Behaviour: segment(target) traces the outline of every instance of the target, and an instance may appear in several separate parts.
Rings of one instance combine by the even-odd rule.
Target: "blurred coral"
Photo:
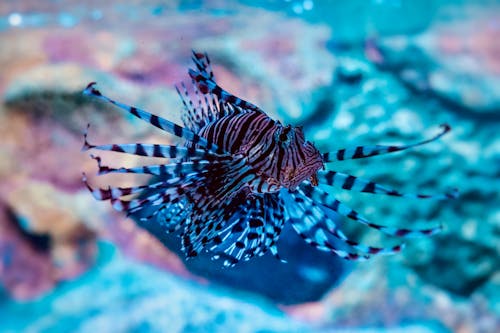
[[[331,7],[317,1],[284,1],[288,9],[278,12],[278,2],[248,2],[253,8],[235,2],[223,9],[218,1],[176,1],[165,4],[144,0],[123,5],[111,2],[92,7],[71,2],[43,2],[30,0],[0,2],[0,68],[0,92],[3,102],[0,108],[0,283],[14,299],[23,300],[26,313],[17,328],[93,331],[117,329],[116,317],[124,318],[117,325],[124,330],[194,331],[198,329],[233,329],[244,324],[246,330],[304,331],[310,328],[290,320],[273,306],[229,289],[208,288],[207,280],[261,294],[282,303],[310,302],[281,308],[289,313],[328,330],[354,331],[359,326],[393,327],[400,332],[493,332],[500,325],[498,255],[500,177],[499,94],[498,5],[445,2],[442,8],[409,1],[376,1],[360,9],[359,1],[339,3]],[[209,52],[220,84],[236,94],[260,106],[273,117],[304,127],[307,135],[324,151],[359,143],[413,142],[433,131],[441,122],[453,125],[453,132],[442,142],[404,155],[337,165],[359,176],[381,180],[403,190],[460,188],[461,198],[452,203],[427,202],[335,194],[374,221],[389,225],[422,226],[431,221],[445,225],[441,236],[413,242],[402,255],[347,268],[333,258],[313,257],[292,242],[283,245],[291,257],[288,266],[268,259],[234,270],[222,270],[204,257],[184,263],[163,235],[156,237],[103,204],[95,202],[81,183],[81,171],[86,171],[95,186],[103,184],[90,174],[96,163],[80,152],[83,131],[88,123],[95,143],[136,141],[173,143],[172,138],[153,131],[116,110],[81,96],[81,89],[94,80],[119,99],[155,112],[179,123],[180,103],[171,84],[184,80],[190,48]],[[120,257],[101,263],[99,257],[106,254],[98,240],[112,240],[127,256],[203,285],[192,284]],[[360,239],[377,245],[380,237],[346,221],[345,227]],[[135,165],[135,159],[116,155],[102,156],[111,164]],[[2,299],[2,327],[7,324],[3,317],[23,312]],[[97,262],[97,269],[69,284],[69,292],[57,287],[59,282],[73,280]],[[43,294],[51,295],[38,303],[28,301]],[[126,179],[110,176],[110,182]]]
[[[0,252],[1,256],[0,265],[0,282],[4,288],[8,290],[13,297],[19,300],[27,300],[46,292],[50,291],[55,285],[54,273],[50,256],[45,246],[36,244],[48,243],[48,237],[38,236],[42,238],[32,242],[28,237],[23,237],[23,233],[19,229],[6,207],[2,205],[0,211]]]
[[[418,92],[426,94],[431,94],[451,105],[451,109],[464,110],[474,117],[481,117],[486,114],[492,119],[499,119],[498,110],[500,106],[500,47],[498,41],[499,27],[493,22],[497,22],[500,18],[498,11],[477,10],[473,18],[457,19],[447,22],[438,22],[424,32],[417,35],[403,35],[385,38],[381,38],[377,46],[379,50],[368,49],[369,55],[383,68],[394,72],[407,85]]]
[[[70,271],[75,270],[75,275],[82,272],[84,267],[89,265],[93,257],[92,249],[86,248],[86,242],[92,243],[96,236],[81,222],[93,218],[86,213],[84,217],[79,215],[84,212],[75,205],[81,205],[81,201],[76,201],[47,182],[32,181],[28,183],[21,184],[6,195],[6,202],[16,221],[25,232],[49,237],[50,243],[50,253],[55,265],[60,267],[69,266],[69,271],[56,275],[64,278],[73,275]],[[78,265],[83,264],[83,269]],[[70,248],[75,247],[74,251]]]

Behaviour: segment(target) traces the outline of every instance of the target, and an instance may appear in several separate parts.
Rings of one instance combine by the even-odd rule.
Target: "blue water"
[[[92,6],[76,1],[5,1],[0,5],[1,91],[0,126],[0,332],[459,332],[494,332],[500,330],[500,232],[500,52],[500,3],[496,1],[409,1],[401,0],[345,1],[192,1],[171,2],[140,1],[129,4],[114,2]],[[124,101],[142,106],[178,122],[180,105],[172,85],[186,78],[191,49],[208,52],[221,85],[263,108],[272,118],[303,127],[306,135],[322,152],[362,144],[407,144],[437,134],[439,124],[448,123],[453,130],[439,142],[408,153],[328,165],[332,169],[375,180],[407,192],[437,193],[458,187],[461,197],[453,201],[421,201],[337,191],[331,192],[376,223],[406,228],[443,226],[443,232],[435,237],[409,240],[404,253],[355,264],[306,245],[288,225],[278,245],[285,264],[268,255],[227,269],[203,254],[193,260],[185,260],[176,235],[165,235],[160,228],[110,214],[111,208],[94,201],[80,183],[81,171],[92,174],[96,167],[76,154],[81,148],[81,133],[91,121],[90,136],[99,142],[174,142],[116,111],[83,98],[80,91],[91,81],[98,81],[99,87]],[[335,217],[347,234],[362,243],[394,246],[395,242],[357,224]],[[41,280],[52,286],[36,288]],[[19,290],[31,293],[20,297]]]

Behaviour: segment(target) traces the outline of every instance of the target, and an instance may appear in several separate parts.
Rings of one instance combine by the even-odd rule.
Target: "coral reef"
[[[121,256],[114,254],[111,246],[100,246],[101,257],[96,268],[85,275],[81,280],[69,283],[41,301],[24,304],[25,315],[20,319],[0,317],[2,321],[2,331],[57,331],[88,332],[93,331],[110,332],[114,331],[127,332],[213,332],[255,332],[259,331],[274,332],[313,332],[307,326],[289,318],[270,303],[254,296],[240,294],[237,300],[232,293],[222,289],[209,289],[184,281],[177,277],[167,275],[153,268],[131,262]],[[16,304],[7,304],[2,309],[3,314],[14,313],[20,309]],[[53,311],[46,312],[47,307]]]
[[[355,329],[362,322],[369,327],[393,327],[401,323],[420,325],[419,329],[429,328],[433,332],[494,332],[499,325],[498,306],[492,292],[484,289],[499,288],[498,279],[492,279],[470,298],[450,294],[445,290],[428,283],[417,275],[413,270],[406,267],[402,261],[381,259],[356,268],[342,284],[333,290],[319,303],[311,303],[290,307],[285,310],[294,316],[306,321],[328,327],[330,325],[336,328]],[[434,273],[442,276],[441,272]]]
[[[103,135],[98,136],[105,140],[108,124],[116,119],[123,120],[114,127],[114,135],[128,136],[132,132],[141,133],[141,129],[130,124],[119,115],[105,108],[100,112],[100,107],[82,97],[78,80],[89,80],[96,77],[125,91],[134,89],[134,85],[120,84],[108,76],[85,70],[81,67],[69,64],[48,64],[29,69],[11,81],[4,94],[5,105],[0,109],[0,133],[2,161],[0,165],[0,200],[5,218],[0,219],[0,225],[7,231],[0,237],[3,259],[0,266],[2,286],[16,299],[31,299],[49,291],[60,282],[76,278],[93,264],[95,256],[95,242],[97,237],[110,239],[123,246],[126,252],[135,257],[186,277],[190,276],[180,261],[144,231],[139,229],[130,222],[121,224],[125,218],[110,214],[106,207],[97,205],[82,186],[81,171],[95,166],[80,151],[82,143],[81,134],[86,120],[93,119],[94,125],[91,130]],[[155,101],[164,106],[173,95],[157,93]]]
[[[0,151],[4,158],[0,170],[0,197],[2,216],[0,220],[1,228],[5,230],[0,236],[0,247],[4,248],[0,269],[2,273],[0,277],[5,288],[11,292],[14,297],[21,299],[28,299],[47,291],[58,282],[74,278],[92,265],[95,252],[95,227],[100,219],[96,215],[100,210],[89,210],[89,202],[83,192],[74,193],[81,186],[73,174],[68,159],[75,161],[80,160],[78,154],[68,150],[66,155],[61,155],[65,144],[71,144],[71,137],[65,129],[34,119],[30,119],[24,114],[8,114],[0,114],[1,141],[2,145]]]
[[[360,195],[338,192],[339,198],[350,202],[351,207],[360,207],[372,221],[382,221],[388,225],[422,225],[433,221],[444,225],[446,232],[431,239],[411,242],[403,255],[408,262],[424,269],[416,271],[433,283],[458,294],[469,295],[492,277],[498,264],[498,219],[499,182],[498,151],[499,140],[495,123],[484,122],[482,117],[462,117],[439,98],[416,93],[396,77],[355,53],[346,53],[339,59],[332,84],[318,89],[315,93],[317,97],[316,105],[310,107],[309,132],[322,150],[364,143],[378,144],[414,142],[436,130],[438,124],[446,123],[455,125],[452,134],[443,140],[443,145],[436,144],[397,156],[380,157],[371,161],[367,160],[337,163],[336,167],[340,170],[395,186],[408,192],[443,191],[457,184],[462,195],[454,202],[441,202],[406,200]],[[363,228],[352,226],[352,232],[375,243],[380,240]],[[451,281],[458,271],[463,277],[461,285],[443,279],[443,274],[428,274],[427,270],[445,272]],[[459,260],[453,254],[458,247],[464,250]],[[475,260],[484,260],[481,270],[477,268]],[[414,64],[415,71],[421,68]]]
[[[409,36],[399,36],[381,39],[375,46],[378,50],[374,53],[381,56],[376,61],[381,68],[395,73],[398,79],[413,90],[422,94],[431,95],[445,103],[449,104],[449,109],[463,112],[472,117],[487,117],[487,119],[500,119],[498,112],[500,107],[500,63],[498,55],[497,30],[490,22],[495,22],[500,18],[497,12],[483,12],[470,19],[435,25],[421,34]]]
[[[217,2],[168,2],[139,1],[123,6],[113,1],[93,9],[73,3],[28,1],[5,1],[0,4],[0,43],[5,46],[0,53],[0,235],[0,331],[91,331],[230,331],[356,331],[355,327],[375,327],[370,331],[419,332],[493,332],[500,324],[499,227],[500,150],[499,121],[498,5],[457,7],[450,2],[441,8],[402,1],[376,1],[358,11],[358,1],[328,8],[321,2],[289,1],[286,9],[276,3],[257,8],[234,3],[222,9]],[[431,239],[411,240],[403,254],[350,267],[329,254],[315,255],[288,234],[279,246],[288,265],[267,256],[233,269],[222,269],[203,256],[187,262],[178,256],[177,241],[156,232],[155,236],[92,198],[81,184],[81,172],[86,170],[93,185],[103,185],[91,174],[96,164],[80,152],[83,131],[89,121],[92,143],[127,142],[175,142],[112,108],[85,98],[79,93],[92,80],[118,99],[140,106],[179,123],[180,106],[173,84],[186,79],[190,48],[209,52],[220,85],[265,109],[273,117],[305,128],[306,135],[323,151],[360,144],[409,143],[435,133],[439,124],[449,123],[454,130],[441,141],[405,154],[334,164],[332,168],[385,183],[406,191],[435,192],[458,186],[462,196],[454,202],[419,201],[335,192],[337,196],[375,222],[410,227],[443,224],[444,233]],[[345,227],[359,239],[375,245],[386,240],[346,220]],[[103,156],[110,165],[134,165],[136,160],[115,154]],[[103,260],[109,250],[97,245],[101,239],[112,241],[127,258],[115,254]],[[111,182],[132,184],[135,178],[112,177]],[[405,15],[413,20],[387,20],[393,15]],[[275,302],[293,319],[278,310],[268,300]]]

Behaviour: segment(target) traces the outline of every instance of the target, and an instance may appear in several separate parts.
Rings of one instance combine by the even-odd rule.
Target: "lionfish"
[[[361,261],[376,255],[397,253],[403,248],[404,242],[388,247],[377,247],[365,245],[348,238],[332,216],[332,212],[393,237],[404,238],[433,235],[441,230],[441,226],[416,230],[386,226],[373,223],[317,185],[320,184],[360,192],[410,198],[448,199],[457,197],[456,191],[437,195],[405,194],[374,182],[343,173],[324,169],[327,163],[369,157],[406,150],[435,141],[451,130],[446,123],[438,135],[420,142],[401,146],[389,145],[360,146],[322,153],[310,142],[305,139],[302,127],[285,126],[269,117],[257,106],[230,93],[217,84],[207,54],[193,52],[192,59],[196,68],[188,71],[193,86],[190,93],[184,83],[175,87],[183,105],[182,119],[184,127],[141,109],[118,102],[104,95],[95,88],[95,81],[89,84],[83,93],[113,104],[136,117],[186,141],[186,145],[169,145],[140,143],[95,145],[89,144],[85,130],[83,150],[93,149],[151,157],[171,159],[171,163],[125,168],[113,168],[102,164],[100,157],[91,155],[98,163],[98,174],[121,173],[145,174],[155,176],[149,184],[130,187],[91,188],[84,173],[83,181],[96,199],[110,201],[114,209],[135,216],[146,223],[158,223],[168,232],[178,232],[181,238],[182,248],[188,258],[196,256],[202,251],[212,252],[212,259],[222,258],[224,266],[231,266],[269,252],[280,260],[277,243],[285,223],[289,223],[305,242],[322,251],[327,251],[347,260]],[[132,199],[122,198],[136,194]]]

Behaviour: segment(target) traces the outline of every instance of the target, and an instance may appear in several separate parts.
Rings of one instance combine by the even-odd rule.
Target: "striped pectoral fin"
[[[216,253],[221,255],[225,258],[224,265],[227,266],[227,265],[231,266],[240,261],[246,261],[255,256],[258,250],[259,238],[261,230],[264,225],[264,215],[262,198],[255,198],[255,200],[248,201],[245,203],[245,207],[240,208],[240,212],[230,231],[232,235],[232,241],[223,248],[224,243],[220,245],[220,250]]]
[[[112,144],[98,145],[90,144],[88,140],[88,129],[91,127],[89,123],[85,132],[84,133],[84,143],[82,149],[84,151],[94,149],[105,151],[110,151],[135,155],[140,156],[166,158],[206,158],[204,159],[213,158],[223,158],[224,156],[213,153],[206,149],[196,149],[194,146],[188,147],[173,145],[151,144],[141,143],[119,144]]]
[[[312,213],[310,209],[304,210],[304,207],[300,205],[301,200],[296,200],[298,197],[296,193],[289,193],[288,197],[292,200],[288,200],[285,212],[285,219],[291,221],[292,226],[301,238],[308,244],[322,251],[331,252],[340,257],[347,260],[358,261],[368,260],[371,256],[370,254],[347,251],[341,249],[328,240],[326,234],[321,226],[322,221],[317,215]],[[348,248],[352,248],[350,245],[344,244]]]
[[[178,137],[183,138],[193,143],[204,147],[212,152],[225,153],[211,142],[187,129],[172,122],[141,109],[118,102],[104,95],[94,87],[95,82],[90,82],[83,93],[86,95],[90,95],[113,104],[126,111],[138,118],[147,122],[154,126],[174,135]]]
[[[366,254],[362,253],[351,252],[344,250],[340,249],[329,240],[326,233],[321,229],[317,229],[314,234],[303,233],[299,232],[299,236],[303,238],[305,242],[321,251],[331,252],[341,258],[345,260],[354,261],[365,261],[371,258],[371,255]],[[291,224],[295,227],[297,224]]]
[[[225,222],[224,227],[221,223],[220,230],[217,226],[210,231],[216,231],[211,234],[207,231],[201,233],[209,238],[210,245],[209,250],[214,253],[213,259],[223,258],[224,262],[224,266],[229,267],[236,265],[239,261],[247,261],[256,256],[262,255],[266,251],[262,251],[261,235],[264,233],[265,219],[265,207],[263,198],[259,195],[246,200],[238,205],[233,202],[228,202],[226,209],[229,210],[220,216],[224,217]]]
[[[231,220],[219,225],[219,228],[215,227],[216,233],[211,239],[208,249],[214,253],[212,259],[217,259],[221,256],[219,255],[224,252],[224,247],[228,247],[229,239],[235,235],[235,229],[239,223],[242,215],[238,213],[236,218],[234,215]]]
[[[172,233],[177,231],[186,225],[186,221],[188,221],[190,212],[184,204],[179,202],[175,204],[168,203],[161,206],[157,209],[155,209],[153,213],[147,216],[140,217],[139,220],[143,223],[149,224],[153,223],[160,226],[166,233]]]
[[[202,214],[196,213],[192,216],[193,219],[182,232],[181,237],[182,250],[188,259],[197,256],[199,253],[207,248],[212,240],[209,230],[213,230],[215,225],[218,223],[211,212],[207,212],[207,214]]]
[[[106,189],[98,188],[93,188],[88,182],[88,181],[87,177],[85,173],[82,173],[82,181],[86,187],[91,193],[96,200],[107,200],[111,199],[111,188]]]
[[[247,261],[254,257],[258,255],[259,251],[258,240],[258,235],[256,231],[249,228],[245,228],[244,231],[240,233],[238,237],[229,243],[225,245],[227,247],[221,246],[225,244],[220,245],[215,252],[214,257],[216,258],[220,257],[224,259],[224,266],[231,267],[235,265],[241,261]],[[241,222],[242,225],[246,224],[248,222]],[[245,227],[238,225],[236,226],[243,228]]]
[[[113,198],[119,198],[123,196],[139,192],[143,190],[146,186],[141,186],[125,188],[116,188],[108,187],[107,189],[103,188],[93,188],[88,182],[86,174],[82,172],[82,181],[90,192],[92,193],[93,197],[97,200],[109,200]]]
[[[129,215],[131,215],[143,210],[146,208],[155,208],[155,211],[159,209],[163,206],[167,204],[174,204],[180,201],[181,197],[178,190],[178,187],[174,188],[171,188],[164,191],[151,194],[146,197],[142,198],[127,200],[116,198],[111,198],[110,201],[112,206],[115,210],[125,212]]]
[[[348,238],[327,215],[322,208],[309,198],[304,195],[300,189],[296,197],[303,200],[297,201],[299,206],[303,209],[304,218],[312,227],[321,229],[328,232],[347,246],[366,255],[391,255],[400,252],[403,248],[405,244],[399,244],[389,247],[375,247],[362,244]],[[327,228],[322,228],[324,224]]]
[[[84,143],[81,149],[81,151],[86,151],[95,147],[95,145],[90,144],[88,141],[88,132],[90,127],[90,123],[88,123],[83,135],[84,137]]]
[[[448,124],[441,124],[442,131],[440,133],[431,138],[413,144],[397,146],[398,145],[373,145],[359,146],[351,148],[341,149],[337,151],[324,153],[322,154],[323,158],[323,162],[327,163],[331,162],[363,158],[395,152],[401,151],[417,147],[437,140],[452,129]]]
[[[308,244],[312,246],[321,251],[331,252],[343,259],[353,261],[364,261],[370,259],[370,255],[351,252],[340,249],[334,245],[328,239],[325,233],[322,229],[317,229],[315,233],[311,233],[309,229],[302,223],[296,219],[292,219],[292,226],[301,238]]]
[[[122,144],[90,145],[85,139],[84,149],[95,149],[105,151],[110,151],[148,157],[169,158],[173,159],[178,158],[201,159],[211,159],[224,158],[224,156],[212,153],[210,151],[202,149],[196,149],[193,147],[185,147],[173,145],[149,144],[140,143]]]
[[[104,200],[117,199],[129,195],[140,193],[146,190],[150,190],[165,189],[181,184],[183,180],[179,177],[174,178],[150,184],[144,185],[135,186],[127,187],[118,187],[98,188],[94,188],[90,186],[90,185],[84,172],[83,175],[82,180],[87,188],[91,192],[95,199],[100,200]]]
[[[210,190],[210,195],[198,203],[197,208],[200,211],[215,209],[217,209],[230,198],[237,194],[249,182],[256,177],[256,173],[248,163],[247,158],[241,155],[237,155],[230,161],[225,161],[210,169],[211,177],[206,177],[206,189]]]
[[[282,230],[284,223],[283,213],[279,208],[278,194],[266,194],[263,196],[256,196],[249,199],[249,205],[251,207],[246,214],[246,238],[247,244],[243,259],[248,260],[254,257],[263,255],[269,250],[278,260],[283,261],[279,256],[276,245]]]
[[[224,266],[231,267],[235,265],[239,262],[248,260],[249,258],[245,256],[248,252],[249,243],[247,237],[247,232],[242,232],[236,240],[229,244],[229,246],[222,251],[215,253],[223,258],[224,258]]]
[[[165,176],[172,177],[176,176],[175,168],[170,168],[163,164],[159,165],[153,165],[143,166],[128,168],[123,167],[117,168],[113,168],[102,164],[100,156],[95,156],[91,155],[91,157],[97,161],[98,167],[98,175],[102,175],[112,173],[122,173],[145,174],[159,176]]]
[[[200,222],[199,225],[190,225],[183,236],[183,245],[185,253],[189,256],[195,255],[206,249],[214,253],[213,259],[224,258],[224,266],[234,266],[237,262],[249,260],[254,254],[255,239],[257,235],[251,226],[253,217],[247,207],[237,206],[233,207],[228,204],[218,208],[213,208],[204,214],[198,214],[197,218]]]
[[[443,200],[448,199],[453,199],[458,197],[458,190],[454,189],[446,193],[434,194],[404,193],[395,190],[389,187],[375,183],[375,182],[339,172],[333,171],[324,171],[320,170],[317,174],[319,183],[325,185],[342,187],[342,189],[375,194],[382,194],[392,196],[403,197],[408,198],[429,199]]]
[[[285,210],[283,201],[277,192],[274,194],[265,194],[265,225],[261,237],[261,251],[259,255],[264,254],[269,249],[272,255],[280,261],[285,262],[287,261],[281,258],[278,252],[277,243],[281,234],[285,222],[284,211]]]
[[[201,93],[206,94],[212,94],[216,96],[221,101],[240,108],[246,110],[250,110],[258,112],[263,112],[260,108],[253,104],[233,95],[222,88],[218,85],[211,79],[207,76],[200,72],[190,69],[189,72],[190,77],[193,79],[197,87]]]
[[[93,159],[97,161],[98,167],[98,174],[100,175],[112,173],[123,173],[144,174],[169,177],[175,177],[181,174],[186,174],[196,172],[204,172],[208,166],[216,163],[217,162],[205,161],[199,161],[179,162],[167,164],[150,165],[128,168],[123,167],[117,168],[113,168],[102,164],[101,158],[98,156],[90,155]]]
[[[335,198],[333,196],[317,187],[314,187],[307,183],[302,183],[300,187],[305,196],[343,216],[374,229],[378,230],[390,236],[404,238],[408,238],[430,236],[438,233],[442,230],[442,226],[438,226],[430,228],[420,229],[409,229],[392,227],[376,224],[366,219],[360,214]]]
[[[231,234],[229,230],[235,222],[235,218],[241,209],[239,205],[231,205],[229,199],[216,206],[209,208],[204,208],[211,195],[210,185],[206,184],[211,173],[202,178],[196,180],[193,189],[195,190],[190,193],[190,201],[192,204],[195,219],[183,230],[182,239],[183,250],[189,258],[195,256],[203,250],[208,249],[212,251],[216,248],[229,244],[227,240]]]
[[[247,225],[246,236],[247,246],[244,255],[244,261],[249,260],[254,257],[263,255],[266,252],[267,248],[273,245],[272,240],[275,238],[276,230],[270,226],[276,224],[276,221],[267,219],[267,213],[270,208],[267,204],[267,198],[258,196],[249,199],[251,206],[246,216],[245,224]],[[266,243],[269,238],[270,242]],[[266,238],[262,236],[266,234]]]

